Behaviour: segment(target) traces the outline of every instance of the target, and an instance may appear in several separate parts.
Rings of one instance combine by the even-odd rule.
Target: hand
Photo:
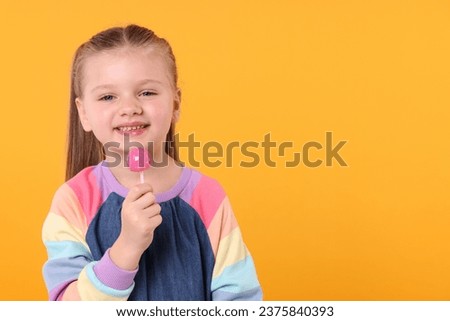
[[[110,256],[113,262],[120,268],[127,270],[133,270],[137,268],[142,253],[149,247],[153,240],[154,230],[162,223],[162,218],[160,214],[161,210],[160,205],[155,202],[155,197],[152,192],[152,188],[148,183],[135,185],[129,192],[123,203],[121,215],[122,219],[122,225],[121,232],[118,238],[111,248],[110,252]]]

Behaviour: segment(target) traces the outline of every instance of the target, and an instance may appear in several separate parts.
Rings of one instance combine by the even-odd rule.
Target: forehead
[[[157,50],[150,48],[119,48],[121,49],[108,50],[93,54],[86,58],[83,68],[83,80],[85,88],[95,86],[101,83],[114,83],[121,84],[132,83],[141,79],[154,79],[164,83],[170,84],[170,78],[169,69],[163,56]]]

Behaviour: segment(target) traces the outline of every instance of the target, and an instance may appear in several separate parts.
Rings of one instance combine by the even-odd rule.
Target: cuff
[[[134,278],[138,270],[138,269],[131,271],[124,270],[115,265],[115,264],[111,259],[109,253],[110,250],[108,249],[103,256],[95,265],[93,269],[96,276],[103,284],[111,288],[119,290],[125,290],[129,288],[134,282]]]

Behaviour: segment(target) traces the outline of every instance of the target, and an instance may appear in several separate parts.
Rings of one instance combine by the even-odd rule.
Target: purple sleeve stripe
[[[115,263],[110,259],[109,248],[99,262],[97,262],[93,268],[96,276],[103,284],[111,288],[118,290],[125,290],[129,288],[133,284],[135,276],[138,270],[129,271],[121,269],[115,265]]]
[[[239,293],[233,293],[225,291],[218,290],[212,293],[212,297],[213,301],[261,301],[262,299],[262,292],[260,287],[256,287],[256,288]]]

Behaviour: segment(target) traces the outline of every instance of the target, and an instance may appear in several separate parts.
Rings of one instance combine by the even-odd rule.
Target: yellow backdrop
[[[450,300],[450,169],[450,125],[450,3],[444,0],[314,1],[275,0],[227,1],[43,1],[2,1],[0,5],[1,52],[0,67],[2,124],[0,128],[2,143],[1,171],[0,278],[2,300],[47,300],[41,270],[46,254],[39,234],[56,188],[63,183],[70,64],[75,48],[95,33],[108,27],[133,23],[145,25],[170,41],[178,60],[183,100],[179,131],[184,140],[192,132],[200,142],[217,141],[225,146],[231,142],[262,141],[268,132],[277,144],[293,142],[283,157],[272,150],[273,168],[262,163],[252,168],[240,168],[239,160],[250,160],[234,149],[232,165],[213,168],[201,165],[199,170],[218,179],[229,194],[246,242],[253,255],[266,300]],[[310,149],[309,159],[325,159],[326,132],[332,132],[334,146],[340,141],[348,141],[338,152],[348,166],[340,166],[334,159],[332,166],[307,167],[303,162],[293,168],[285,165],[308,142],[321,143],[323,150]],[[265,151],[260,147],[255,151],[262,157]]]

